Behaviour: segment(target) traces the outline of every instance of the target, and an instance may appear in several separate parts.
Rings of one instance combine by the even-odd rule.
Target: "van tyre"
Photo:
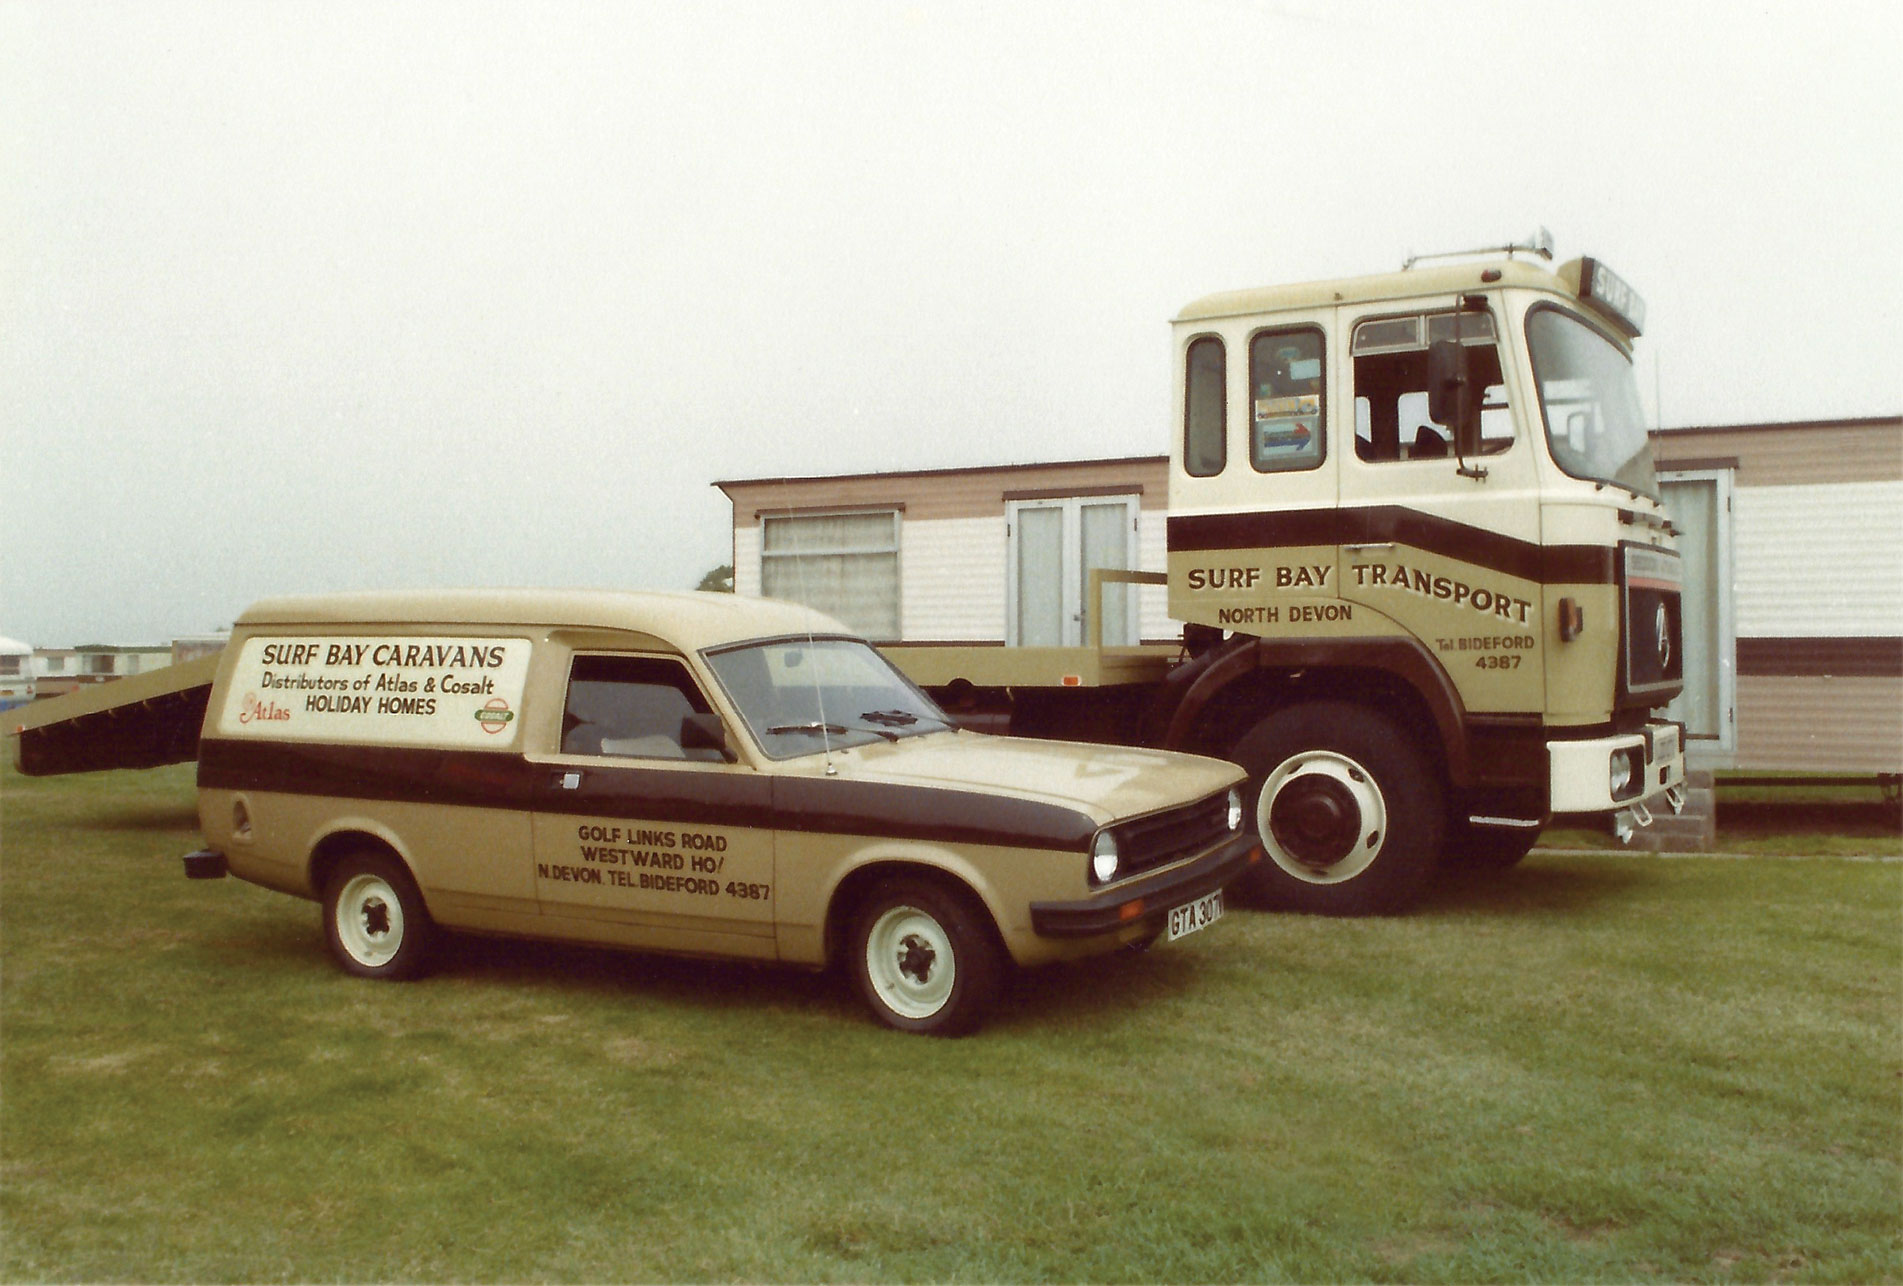
[[[324,922],[329,949],[345,972],[364,978],[399,980],[417,977],[426,966],[437,933],[415,882],[401,862],[383,853],[363,852],[347,855],[330,875],[324,896]]]
[[[1001,977],[1000,957],[987,921],[968,901],[935,882],[907,879],[883,883],[860,905],[853,921],[850,950],[854,976],[863,997],[879,1021],[898,1030],[942,1036],[961,1035],[975,1029],[995,997]]]
[[[1393,913],[1409,907],[1434,871],[1441,848],[1445,814],[1439,777],[1415,738],[1376,710],[1347,701],[1316,701],[1284,708],[1260,720],[1233,748],[1233,758],[1249,772],[1257,829],[1266,857],[1244,876],[1249,891],[1274,908],[1344,916]]]

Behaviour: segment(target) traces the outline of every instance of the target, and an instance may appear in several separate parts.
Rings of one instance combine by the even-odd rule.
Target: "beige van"
[[[257,604],[238,621],[213,683],[198,748],[199,818],[210,848],[185,859],[190,876],[235,876],[322,903],[327,941],[344,970],[363,977],[406,978],[423,968],[438,928],[821,967],[846,961],[874,1014],[897,1029],[949,1034],[973,1027],[1009,962],[1023,967],[1188,935],[1222,915],[1222,889],[1258,857],[1243,829],[1237,767],[1183,754],[989,737],[962,730],[869,645],[829,618],[798,606],[726,595],[516,591],[282,597]]]

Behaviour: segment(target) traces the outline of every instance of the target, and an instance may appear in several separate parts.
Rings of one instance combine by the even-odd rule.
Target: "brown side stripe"
[[[747,773],[611,766],[531,764],[519,756],[502,753],[206,739],[200,743],[198,779],[200,787],[545,812],[671,822],[1088,852],[1097,826],[1089,815],[1072,809],[966,790],[825,778],[772,777]],[[577,789],[561,789],[555,780],[571,770],[582,774]]]
[[[1527,580],[1549,584],[1610,584],[1616,581],[1616,552],[1611,546],[1542,546],[1400,506],[1368,506],[1351,508],[1298,510],[1281,512],[1174,516],[1168,522],[1168,547],[1171,554],[1218,550],[1395,542]]]
[[[1736,640],[1737,665],[1740,676],[1767,677],[1903,677],[1903,637],[1774,638],[1770,637],[1741,637]]]

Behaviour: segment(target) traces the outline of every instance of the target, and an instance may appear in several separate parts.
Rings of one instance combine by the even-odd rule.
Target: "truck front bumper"
[[[1654,809],[1676,811],[1683,799],[1685,772],[1682,727],[1675,723],[1654,722],[1637,732],[1587,740],[1548,741],[1550,770],[1549,807],[1554,814],[1630,813],[1638,825],[1647,824]]]
[[[1253,832],[1246,831],[1185,865],[1079,901],[1031,903],[1030,910],[1033,932],[1049,938],[1086,938],[1109,934],[1141,924],[1159,928],[1170,910],[1225,887],[1261,856]]]

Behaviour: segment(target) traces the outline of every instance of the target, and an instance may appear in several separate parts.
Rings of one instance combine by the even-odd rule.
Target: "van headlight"
[[[1092,875],[1097,883],[1108,883],[1116,877],[1120,863],[1120,856],[1114,835],[1109,830],[1099,831],[1093,846],[1091,860]]]
[[[1243,809],[1242,800],[1239,790],[1233,788],[1228,792],[1227,801],[1226,826],[1229,831],[1235,832],[1241,829],[1243,818]]]

